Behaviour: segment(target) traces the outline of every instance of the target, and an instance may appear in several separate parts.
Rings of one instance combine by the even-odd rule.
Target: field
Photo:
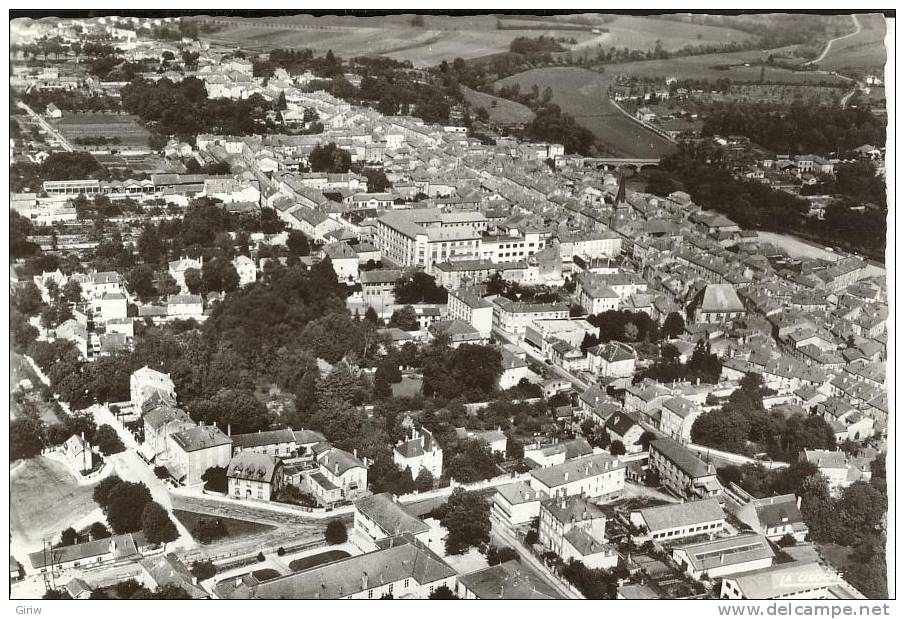
[[[39,455],[19,465],[10,475],[10,530],[14,544],[33,550],[41,545],[42,539],[55,542],[64,529],[76,523],[98,509],[93,500],[93,486],[80,486],[76,484],[71,474],[63,464]]]
[[[496,87],[518,83],[522,92],[528,92],[535,83],[541,90],[550,85],[554,94],[553,100],[564,112],[574,116],[579,123],[593,132],[609,156],[657,158],[672,151],[675,147],[670,142],[646,129],[621,113],[608,99],[607,92],[613,73],[603,74],[576,67],[549,67],[527,71],[498,81]]]
[[[297,559],[290,562],[289,567],[295,572],[301,571],[341,559],[349,557],[349,553],[341,550],[330,550],[322,553]]]
[[[689,45],[704,45],[727,44],[735,42],[739,43],[752,39],[754,35],[730,28],[700,25],[675,21],[659,19],[655,17],[622,16],[617,17],[614,21],[600,27],[610,30],[578,44],[577,49],[602,47],[607,50],[611,47],[645,50],[654,49],[658,40],[665,51],[674,51]]]
[[[522,104],[490,95],[462,86],[463,95],[470,105],[476,108],[483,107],[488,111],[491,122],[503,124],[529,123],[535,115],[531,109]]]
[[[240,46],[258,50],[280,47],[308,47],[321,54],[331,49],[340,56],[383,55],[402,61],[407,60],[420,67],[435,65],[459,57],[470,59],[508,51],[510,42],[517,37],[548,37],[576,39],[576,49],[592,49],[598,45],[647,50],[655,47],[658,40],[665,50],[675,50],[690,44],[711,44],[748,40],[751,35],[729,28],[674,22],[645,17],[619,16],[614,22],[599,25],[610,30],[606,33],[592,34],[590,25],[575,30],[568,15],[551,18],[526,16],[511,20],[502,15],[500,21],[507,29],[497,30],[497,17],[490,15],[462,16],[424,16],[424,27],[413,27],[410,15],[393,15],[369,17],[335,16],[316,17],[299,15],[276,20],[255,21],[242,19],[229,20],[233,24],[205,37],[215,43]],[[600,18],[592,15],[591,21]]]
[[[886,35],[886,24],[882,15],[876,14],[858,16],[862,30],[856,35],[834,42],[826,56],[818,63],[821,69],[844,72],[848,69],[863,70],[879,70],[884,66],[887,56],[884,39]]]
[[[732,52],[679,57],[663,60],[640,61],[602,65],[600,68],[610,75],[628,74],[648,78],[706,79],[713,80],[724,78],[742,82],[760,82],[761,62],[763,51],[752,51]],[[795,71],[788,69],[766,66],[764,72],[764,81],[770,82],[796,84],[847,83],[846,79],[823,72],[813,71]]]
[[[54,121],[54,125],[72,144],[75,148],[85,150],[100,150],[104,149],[127,150],[133,149],[142,150],[147,150],[149,133],[138,121],[137,117],[128,115],[97,113],[66,113],[62,118]],[[73,141],[77,138],[110,137],[116,136],[122,141],[118,144],[111,144],[103,146],[93,145],[80,146]]]
[[[219,519],[223,524],[227,532],[226,539],[232,539],[250,535],[253,535],[273,529],[272,526],[249,521],[182,510],[178,509],[173,509],[173,515],[191,532],[194,530],[196,525],[202,520]]]
[[[423,379],[419,377],[403,376],[401,382],[391,385],[392,392],[394,397],[413,397],[421,393],[423,383]]]

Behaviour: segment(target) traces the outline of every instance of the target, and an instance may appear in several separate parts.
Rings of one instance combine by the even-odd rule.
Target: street
[[[53,139],[57,140],[63,150],[70,152],[74,150],[72,146],[61,133],[52,126],[39,114],[35,112],[27,105],[19,101],[18,106],[26,111]]]
[[[581,595],[576,593],[551,574],[548,568],[539,560],[523,545],[509,529],[507,525],[498,521],[495,516],[491,516],[491,540],[496,539],[497,543],[511,547],[518,552],[523,565],[531,567],[540,578],[566,599],[583,599]]]

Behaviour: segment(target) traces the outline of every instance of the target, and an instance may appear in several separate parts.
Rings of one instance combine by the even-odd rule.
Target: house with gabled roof
[[[269,501],[277,494],[283,485],[282,472],[283,465],[280,459],[264,453],[246,449],[233,456],[226,468],[226,472],[229,496],[238,499],[253,499]]]

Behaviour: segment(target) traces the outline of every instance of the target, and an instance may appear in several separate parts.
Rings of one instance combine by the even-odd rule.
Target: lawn
[[[139,122],[136,116],[129,115],[102,113],[67,113],[60,119],[53,122],[55,126],[77,149],[92,150],[104,150],[108,149],[121,150],[137,149],[148,150],[148,132]],[[90,145],[80,146],[73,141],[77,138],[87,138],[89,137],[117,137],[122,141],[118,144],[98,145]]]
[[[10,527],[12,536],[29,547],[39,546],[43,538],[58,538],[61,531],[85,517],[98,508],[93,499],[93,486],[80,486],[75,483],[71,473],[63,464],[42,456],[38,456],[26,461],[15,469],[10,478]]]
[[[876,14],[860,15],[858,18],[862,28],[861,32],[856,35],[834,42],[826,56],[819,64],[821,69],[832,71],[844,71],[848,69],[862,70],[869,69],[882,69],[886,62],[887,56],[885,45],[885,38],[887,29],[885,20],[882,15]]]
[[[491,122],[505,124],[529,123],[535,115],[531,109],[520,103],[497,97],[462,86],[463,95],[470,105],[476,108],[483,107],[488,111]]]
[[[423,378],[419,377],[403,376],[401,382],[396,384],[391,385],[393,397],[412,397],[421,393]]]
[[[306,570],[314,567],[342,559],[349,557],[350,553],[340,550],[330,550],[322,553],[297,559],[290,562],[289,568],[295,572]]]
[[[496,87],[518,83],[522,92],[529,92],[536,83],[541,91],[549,85],[554,93],[553,100],[564,112],[573,116],[579,123],[592,131],[609,155],[620,157],[658,158],[673,151],[675,146],[665,139],[641,126],[621,113],[608,99],[607,90],[615,72],[600,73],[577,67],[549,67],[527,71],[498,81]]]
[[[203,521],[219,520],[225,529],[226,533],[223,537],[218,538],[218,540],[239,538],[244,536],[248,536],[268,531],[275,528],[272,526],[244,520],[176,509],[174,509],[173,514],[186,528],[194,536],[196,527]]]

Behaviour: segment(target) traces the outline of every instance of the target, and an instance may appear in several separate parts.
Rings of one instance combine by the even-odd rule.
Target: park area
[[[69,469],[63,464],[43,456],[33,458],[13,464],[10,471],[10,530],[13,547],[18,551],[32,551],[40,549],[43,541],[56,542],[63,530],[71,526],[89,524],[86,520],[96,511],[98,520],[104,520],[100,510],[93,500],[93,485],[78,485]]]
[[[132,115],[109,113],[88,113],[68,112],[61,118],[52,123],[76,149],[89,151],[96,150],[147,150],[149,133],[140,123],[139,119]],[[99,143],[106,138],[118,138],[119,142]],[[84,144],[79,143],[84,140]]]
[[[554,102],[566,113],[572,115],[578,123],[593,132],[605,152],[610,156],[628,158],[658,158],[673,151],[675,147],[671,142],[647,129],[625,115],[609,100],[607,91],[615,72],[601,73],[577,67],[548,67],[523,72],[496,82],[496,89],[518,83],[522,92],[529,92],[535,83],[542,92],[547,86],[552,89]]]
[[[227,539],[233,539],[265,532],[275,528],[269,525],[232,518],[182,510],[174,509],[173,514],[186,528],[196,540],[206,544],[216,540]]]

